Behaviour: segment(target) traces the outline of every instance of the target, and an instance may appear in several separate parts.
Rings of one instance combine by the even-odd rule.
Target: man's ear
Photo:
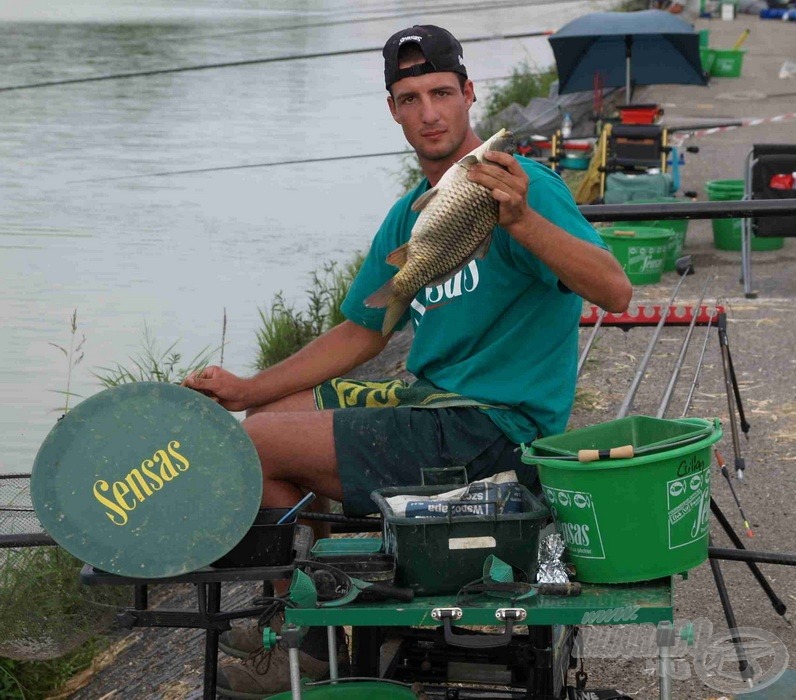
[[[468,110],[476,100],[476,98],[473,81],[468,79],[465,82],[463,89],[463,94],[466,103]]]
[[[392,95],[388,95],[387,100],[388,106],[390,110],[392,116],[395,121],[400,124],[399,117],[398,119],[397,113],[396,106]]]

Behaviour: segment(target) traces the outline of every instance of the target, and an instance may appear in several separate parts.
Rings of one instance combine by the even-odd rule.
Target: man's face
[[[469,132],[469,110],[474,100],[473,81],[467,80],[462,90],[457,73],[449,72],[438,72],[415,77],[407,77],[393,83],[388,103],[393,117],[402,128],[407,140],[420,158],[432,161],[445,159],[456,154]],[[410,67],[416,60],[400,64],[401,68]]]

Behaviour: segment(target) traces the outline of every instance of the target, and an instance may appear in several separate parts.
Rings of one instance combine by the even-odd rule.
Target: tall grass
[[[342,303],[364,259],[363,255],[357,254],[353,260],[343,265],[333,262],[325,264],[322,270],[313,272],[311,278],[312,284],[307,291],[308,299],[306,308],[298,311],[295,306],[286,302],[282,293],[277,294],[267,310],[259,309],[261,324],[257,332],[257,356],[254,368],[261,370],[276,364],[299,350],[324,332],[345,320],[341,310]]]
[[[179,383],[190,373],[199,371],[208,365],[215,355],[216,351],[205,348],[189,360],[185,361],[182,354],[175,349],[180,341],[176,341],[164,349],[161,349],[145,324],[144,329],[143,348],[139,353],[128,358],[128,364],[117,363],[109,367],[101,367],[92,373],[106,389],[128,383],[148,381]],[[226,330],[226,314],[223,328]]]
[[[81,398],[80,396],[71,392],[72,371],[84,358],[84,351],[83,349],[86,339],[85,335],[81,335],[81,339],[77,340],[77,332],[78,328],[77,319],[77,309],[74,310],[70,320],[70,340],[68,349],[56,343],[50,342],[49,344],[62,352],[66,358],[67,364],[67,369],[66,386],[65,390],[52,390],[56,393],[60,393],[64,395],[64,405],[56,409],[64,413],[68,413],[70,397],[74,396]]]

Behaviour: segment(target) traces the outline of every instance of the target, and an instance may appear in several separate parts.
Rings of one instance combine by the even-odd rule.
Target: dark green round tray
[[[146,382],[117,386],[84,400],[57,422],[39,449],[31,474],[31,495],[35,512],[46,531],[62,547],[81,560],[109,573],[144,578],[176,576],[204,567],[225,554],[237,544],[252,525],[259,507],[262,489],[262,474],[256,450],[236,418],[210,399],[194,391],[166,383]]]

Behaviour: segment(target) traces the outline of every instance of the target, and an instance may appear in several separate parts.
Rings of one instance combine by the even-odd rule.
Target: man
[[[415,26],[393,35],[383,49],[389,110],[415,152],[426,179],[393,206],[375,237],[369,253],[342,307],[347,320],[281,363],[245,380],[215,366],[185,380],[186,385],[208,394],[229,410],[250,412],[243,425],[258,451],[263,470],[263,507],[293,506],[307,490],[342,502],[346,513],[358,515],[375,511],[369,493],[382,486],[419,484],[421,469],[466,465],[470,481],[515,468],[522,483],[534,487],[536,473],[520,462],[517,445],[565,429],[574,396],[578,324],[583,298],[616,313],[627,309],[632,290],[623,270],[580,214],[562,180],[547,167],[502,153],[489,154],[490,162],[471,168],[468,178],[488,188],[499,203],[499,221],[487,256],[471,263],[450,282],[421,290],[397,326],[413,322],[415,336],[406,366],[419,380],[421,398],[392,384],[353,383],[335,379],[376,356],[390,340],[380,334],[385,309],[369,308],[364,301],[397,271],[384,260],[390,252],[407,241],[417,215],[410,210],[411,203],[481,141],[470,126],[469,111],[475,100],[474,85],[468,78],[459,42],[446,30],[432,26]],[[280,650],[226,666],[220,672],[219,693],[238,698],[257,698],[289,688],[286,653]],[[328,671],[322,636],[309,637],[302,648],[302,675],[317,677]],[[441,392],[446,397],[441,407],[428,407]],[[227,650],[244,652],[243,645],[228,644]]]

